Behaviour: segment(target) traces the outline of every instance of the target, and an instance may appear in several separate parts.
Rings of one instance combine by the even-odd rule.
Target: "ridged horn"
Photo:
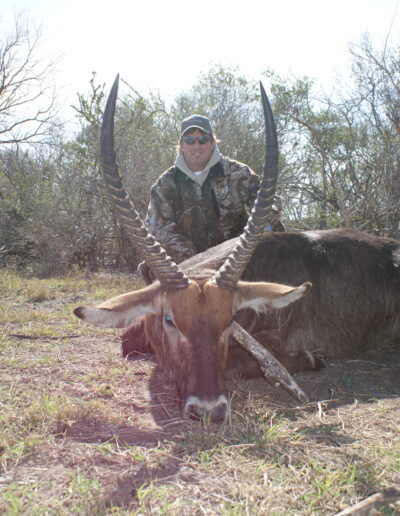
[[[266,224],[271,221],[272,209],[278,176],[278,145],[276,129],[273,113],[262,83],[260,81],[260,86],[265,126],[265,136],[266,140],[264,165],[258,194],[249,218],[237,245],[214,276],[214,281],[221,287],[232,290],[240,279],[258,244],[262,238]]]
[[[101,168],[107,189],[117,213],[118,218],[132,244],[160,282],[162,286],[168,290],[175,290],[188,287],[189,279],[170,258],[162,247],[149,232],[145,224],[139,215],[125,190],[118,168],[114,146],[114,120],[119,81],[119,75],[117,75],[112,88],[105,108],[101,130],[100,148],[101,160]]]

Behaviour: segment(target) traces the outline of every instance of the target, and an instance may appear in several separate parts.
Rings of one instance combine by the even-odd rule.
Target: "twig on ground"
[[[393,488],[390,488],[374,494],[352,506],[336,514],[335,516],[368,516],[373,509],[377,509],[390,504],[400,500],[400,490]]]
[[[70,338],[77,338],[81,336],[79,335],[72,335],[52,336],[40,336],[21,334],[8,334],[8,336],[17,338],[21,339],[38,340],[58,340]]]

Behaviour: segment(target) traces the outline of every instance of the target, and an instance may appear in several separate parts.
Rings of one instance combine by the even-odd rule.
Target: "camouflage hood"
[[[179,152],[174,165],[188,176],[188,177],[201,186],[202,186],[211,168],[220,161],[222,157],[217,145],[215,145],[213,152],[208,163],[203,171],[199,173],[195,173],[190,170],[186,163],[183,153],[180,150]]]

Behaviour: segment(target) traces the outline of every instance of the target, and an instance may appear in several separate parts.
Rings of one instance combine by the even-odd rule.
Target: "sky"
[[[212,63],[238,67],[249,78],[259,79],[261,71],[271,69],[285,76],[310,76],[326,89],[334,88],[337,74],[346,74],[349,68],[349,43],[357,44],[367,31],[377,46],[382,46],[388,34],[395,43],[399,43],[400,0],[280,0],[273,2],[266,0],[217,0],[211,1],[173,0],[0,0],[0,43],[3,35],[13,32],[15,14],[20,14],[42,28],[41,48],[44,58],[60,58],[57,65],[57,87],[64,111],[68,118],[70,104],[76,102],[77,92],[83,93],[88,91],[92,71],[96,71],[99,82],[111,85],[117,73],[143,95],[150,90],[157,91],[166,99],[193,86],[200,73],[206,71]]]

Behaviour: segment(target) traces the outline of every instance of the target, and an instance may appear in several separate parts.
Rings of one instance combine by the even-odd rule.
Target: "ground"
[[[121,358],[119,330],[103,330],[86,325],[71,315],[72,309],[80,304],[92,303],[133,288],[131,279],[114,275],[78,276],[39,281],[7,271],[0,280],[2,308],[0,316],[0,466],[0,513],[8,515],[125,515],[129,514],[208,515],[332,515],[384,489],[400,488],[400,348],[395,346],[351,360],[330,360],[323,371],[296,375],[296,380],[309,396],[311,402],[301,407],[287,394],[262,380],[238,381],[228,384],[233,414],[224,426],[184,421],[180,418],[179,401],[173,386],[168,384],[152,357],[144,356],[132,361]],[[400,505],[386,503],[379,514],[400,514]]]

